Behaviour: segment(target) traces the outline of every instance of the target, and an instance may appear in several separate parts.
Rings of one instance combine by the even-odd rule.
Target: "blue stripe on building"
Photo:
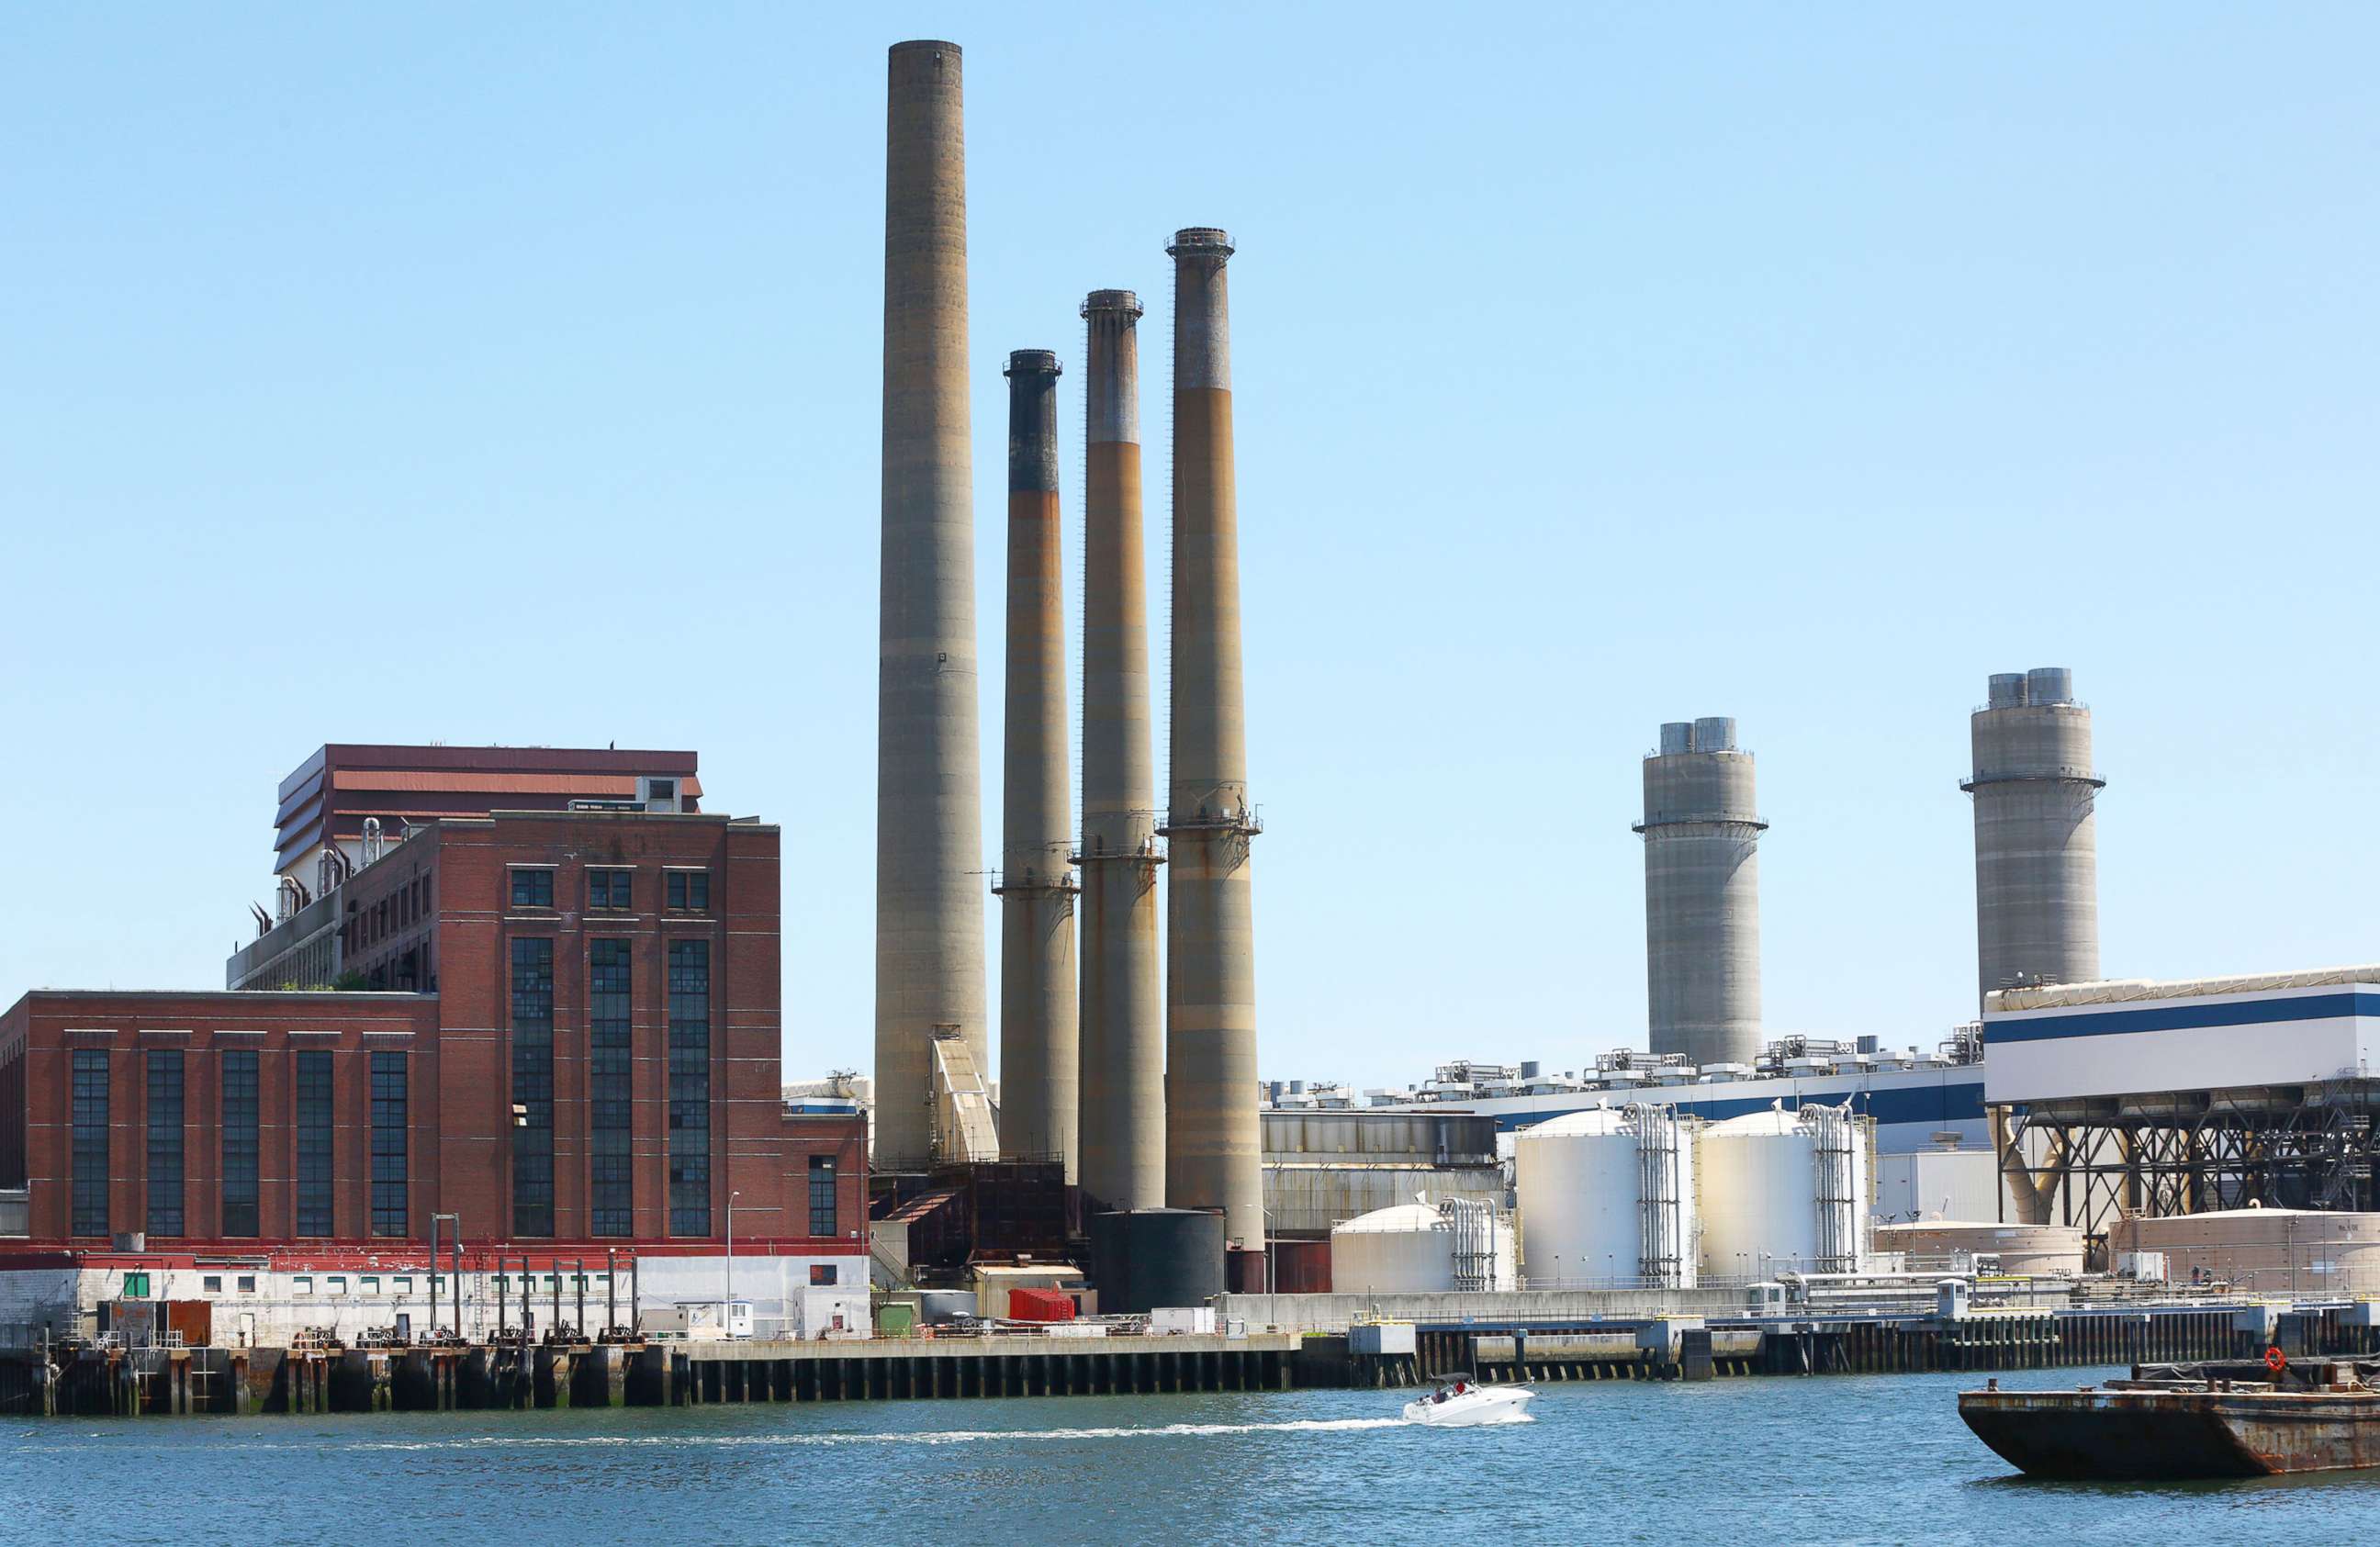
[[[2162,1032],[2185,1029],[2216,1028],[2357,1016],[2380,1017],[2380,993],[2344,991],[2323,995],[2219,1004],[2182,1004],[2146,1009],[2117,1008],[2026,1019],[1988,1019],[1985,1031],[1986,1045],[2085,1036]]]
[[[1789,1111],[1803,1106],[1841,1106],[1847,1099],[1855,1113],[1871,1117],[1880,1125],[1942,1124],[1984,1118],[1984,1086],[1980,1081],[1933,1086],[1771,1095],[1725,1099],[1678,1098],[1659,1090],[1607,1093],[1602,1102],[1616,1108],[1633,1102],[1669,1106],[1682,1115],[1715,1121],[1770,1109],[1781,1098]],[[1598,1103],[1589,1100],[1577,1106],[1496,1115],[1500,1131],[1521,1130],[1571,1112],[1591,1110]]]

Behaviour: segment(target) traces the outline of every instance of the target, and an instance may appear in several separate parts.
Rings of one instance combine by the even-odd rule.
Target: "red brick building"
[[[334,929],[345,963],[383,991],[30,992],[0,1018],[0,1191],[23,1188],[30,1241],[98,1245],[118,1232],[228,1249],[426,1240],[433,1214],[457,1214],[466,1241],[686,1248],[722,1239],[732,1194],[737,1251],[863,1260],[867,1251],[865,1118],[844,1115],[787,1116],[780,1100],[779,829],[709,814],[565,807],[422,822],[241,954],[271,956],[283,935]]]

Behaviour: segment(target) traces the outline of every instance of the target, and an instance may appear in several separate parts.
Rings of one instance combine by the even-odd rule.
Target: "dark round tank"
[[[1197,1307],[1225,1291],[1224,1219],[1219,1212],[1163,1208],[1094,1215],[1090,1230],[1092,1266],[1102,1313],[1145,1313],[1160,1307]]]

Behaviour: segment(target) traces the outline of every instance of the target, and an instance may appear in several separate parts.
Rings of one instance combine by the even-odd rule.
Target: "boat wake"
[[[1178,1423],[1158,1426],[1092,1426],[1039,1430],[943,1431],[907,1432],[859,1432],[722,1435],[682,1434],[629,1436],[485,1436],[468,1439],[426,1441],[366,1441],[346,1448],[362,1451],[419,1451],[480,1449],[495,1447],[629,1448],[899,1445],[1227,1436],[1256,1433],[1321,1433],[1402,1428],[1406,1420],[1395,1418],[1361,1418],[1254,1423]]]

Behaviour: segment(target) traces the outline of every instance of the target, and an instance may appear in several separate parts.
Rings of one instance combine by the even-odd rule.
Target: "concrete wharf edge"
[[[1518,1322],[1415,1323],[1413,1353],[1354,1354],[1346,1334],[879,1339],[847,1342],[722,1342],[339,1350],[224,1349],[76,1350],[46,1377],[35,1350],[0,1348],[0,1416],[128,1416],[406,1411],[1257,1391],[1410,1385],[1457,1369],[1497,1382],[1624,1379],[1698,1380],[1727,1376],[2017,1370],[2262,1356],[2264,1335],[2240,1328],[2238,1306],[2006,1311],[1948,1321],[1930,1316],[1781,1319],[1648,1317],[1550,1324]],[[2272,1339],[2292,1357],[2380,1354],[2380,1327],[2354,1325],[2338,1306],[2281,1311]]]

